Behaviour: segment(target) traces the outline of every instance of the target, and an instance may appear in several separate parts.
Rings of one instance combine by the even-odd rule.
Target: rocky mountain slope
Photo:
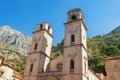
[[[109,33],[107,34],[115,34],[120,33],[120,25],[117,27]]]
[[[0,49],[4,51],[4,50],[8,50],[20,53],[20,54],[24,55],[28,52],[30,44],[31,44],[31,38],[23,35],[23,34],[18,31],[17,31],[13,29],[9,27],[11,26],[8,26],[4,25],[6,26],[1,26],[0,29]]]
[[[23,72],[25,65],[26,60],[26,56],[28,52],[31,42],[31,38],[23,35],[22,33],[18,31],[11,28],[10,26],[4,25],[5,26],[1,26],[0,29],[0,55],[3,55],[8,62],[13,66],[13,68],[20,72]]]

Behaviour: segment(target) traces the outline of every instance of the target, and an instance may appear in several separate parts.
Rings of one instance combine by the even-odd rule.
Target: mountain
[[[22,33],[18,31],[13,29],[9,26],[5,25],[6,26],[1,26],[0,29],[0,48],[2,49],[6,49],[14,51],[19,53],[23,55],[27,55],[25,54],[28,53],[29,47],[31,43],[31,38],[23,35]],[[4,46],[2,45],[5,44]]]
[[[22,33],[18,31],[13,29],[9,26],[7,25],[3,25],[5,26],[1,26],[0,29],[0,55],[3,55],[6,59],[13,67],[15,69],[20,72],[22,71],[23,72],[25,65],[26,60],[26,56],[28,52],[31,42],[31,38],[23,35]]]
[[[109,33],[107,34],[115,34],[120,33],[120,25],[117,27]]]

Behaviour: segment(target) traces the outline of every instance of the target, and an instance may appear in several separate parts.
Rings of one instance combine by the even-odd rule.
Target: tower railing
[[[71,45],[75,45],[75,42],[71,42]]]
[[[61,75],[62,72],[60,71],[50,71],[48,72],[39,72],[39,76],[50,76],[59,75],[57,76]]]
[[[74,74],[75,70],[74,69],[70,69],[70,74]]]

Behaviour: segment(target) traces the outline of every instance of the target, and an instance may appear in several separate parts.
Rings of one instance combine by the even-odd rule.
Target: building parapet
[[[62,72],[60,71],[51,71],[47,72],[39,72],[39,76],[54,76],[55,75],[60,76]]]

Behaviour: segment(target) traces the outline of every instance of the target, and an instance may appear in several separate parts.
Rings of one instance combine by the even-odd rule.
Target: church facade
[[[53,59],[51,59],[50,54],[51,56],[52,38],[53,38],[52,33],[52,27],[46,22],[37,25],[37,28],[35,32],[33,32],[33,36],[31,45],[29,53],[28,52],[27,62],[23,77],[23,80],[103,80],[103,78],[97,77],[99,76],[90,69],[89,69],[88,65],[87,46],[87,39],[86,34],[87,28],[84,23],[84,16],[81,9],[77,8],[75,9],[73,9],[67,12],[68,19],[66,23],[64,23],[65,27],[64,42],[64,47],[63,54],[60,55]],[[107,80],[107,79],[108,78],[104,79]]]
[[[32,42],[29,53],[28,52],[27,62],[24,74],[23,80],[100,80],[100,78],[98,76],[88,69],[88,63],[87,50],[86,33],[87,29],[84,23],[84,16],[81,10],[81,9],[76,8],[76,9],[71,10],[67,13],[68,19],[66,23],[64,24],[65,26],[65,32],[64,45],[63,56],[62,54],[51,60],[50,57],[51,53],[52,41],[53,36],[52,35],[52,28],[47,22],[40,24],[37,25],[37,29],[33,34]]]

